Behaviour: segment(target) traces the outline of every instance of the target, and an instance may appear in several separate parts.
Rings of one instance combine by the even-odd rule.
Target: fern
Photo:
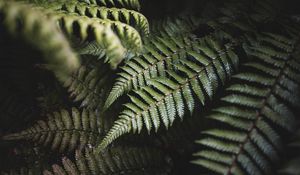
[[[0,2],[0,8],[1,22],[11,35],[15,37],[21,38],[27,43],[31,45],[41,52],[44,56],[46,61],[49,62],[48,67],[56,73],[57,77],[63,80],[72,72],[77,69],[79,65],[79,61],[76,55],[72,50],[69,45],[64,36],[56,29],[54,21],[44,16],[41,10],[32,11],[30,5],[24,3],[12,2],[6,2],[2,0]]]
[[[285,145],[287,138],[295,132],[296,124],[295,113],[300,105],[300,66],[299,35],[300,27],[295,20],[279,0],[273,0],[183,1],[162,0],[146,1],[130,0],[22,0],[8,1],[0,0],[0,40],[1,46],[0,81],[0,164],[1,174],[142,174],[249,174],[253,175],[296,173],[297,161],[285,162],[291,158],[296,157],[297,142],[293,143],[294,148]],[[278,171],[277,163],[287,164]],[[62,161],[53,165],[61,155]],[[193,164],[188,163],[194,157]]]
[[[98,151],[104,148],[117,138],[126,133],[132,132],[136,132],[140,133],[145,124],[145,126],[149,133],[154,128],[156,132],[161,125],[160,120],[167,129],[172,125],[177,116],[182,119],[186,108],[187,108],[191,114],[194,110],[196,98],[192,95],[195,94],[203,106],[205,105],[207,100],[213,98],[213,96],[217,90],[226,80],[232,73],[238,62],[238,57],[230,47],[228,48],[212,38],[208,38],[199,43],[199,52],[193,52],[190,59],[180,60],[179,64],[174,65],[178,71],[168,71],[167,73],[170,78],[160,77],[153,79],[148,82],[150,86],[146,86],[140,90],[135,92],[137,96],[130,96],[131,103],[125,104],[126,108],[119,116],[120,119],[116,121],[112,128],[98,147]]]
[[[75,100],[72,101],[78,102],[77,101],[81,102],[81,106],[86,107],[92,109],[99,109],[103,106],[106,95],[105,93],[108,91],[107,84],[109,84],[110,79],[109,78],[112,74],[108,67],[100,61],[96,61],[93,57],[83,58],[86,60],[83,64],[69,79],[65,81],[64,86],[67,87],[71,97]]]
[[[98,175],[107,174],[158,174],[164,174],[168,172],[168,166],[167,157],[160,150],[151,148],[140,148],[130,147],[126,148],[126,152],[124,152],[122,147],[115,147],[117,148],[112,148],[100,154],[96,154],[88,150],[84,153],[77,151],[75,157],[76,161],[74,162],[67,158],[62,158],[62,166],[56,165],[56,164],[52,166],[52,172],[48,171],[44,171],[44,175],[59,174],[67,174],[71,175],[78,174],[100,174]]]
[[[247,54],[255,56],[254,61],[244,64],[245,71],[233,76],[236,83],[232,84],[226,91],[226,96],[221,100],[224,104],[219,107],[215,108],[208,118],[224,124],[224,128],[213,128],[203,132],[204,137],[196,142],[204,147],[201,151],[193,154],[199,158],[193,162],[213,171],[219,174],[267,174],[272,172],[271,165],[279,160],[279,153],[277,152],[281,150],[281,143],[280,132],[274,129],[275,125],[289,131],[293,131],[295,126],[294,117],[291,111],[290,105],[299,105],[297,98],[298,95],[292,94],[299,88],[298,84],[299,80],[289,76],[299,74],[299,59],[298,55],[290,55],[283,50],[279,51],[273,43],[267,42],[247,47]],[[275,39],[270,37],[269,40]]]
[[[124,9],[118,9],[114,8],[110,9],[105,7],[99,7],[75,1],[58,1],[60,2],[37,3],[38,9],[41,5],[48,16],[48,17],[52,18],[60,24],[61,29],[71,37],[76,37],[80,38],[81,42],[95,40],[100,48],[107,54],[106,61],[111,63],[111,66],[114,70],[118,64],[124,59],[125,48],[138,53],[142,46],[142,43],[140,35],[134,27],[140,30],[144,35],[147,35],[149,31],[148,22],[144,16],[137,12]],[[135,25],[131,27],[129,24]]]
[[[58,16],[58,18],[62,18],[57,14],[62,13],[63,18],[69,17],[76,18],[73,16],[78,16],[77,19],[85,19],[78,23],[81,29],[84,25],[80,24],[88,21],[83,17],[88,17],[91,23],[98,23],[112,29],[118,36],[121,40],[123,46],[129,49],[135,50],[137,51],[141,49],[141,41],[140,34],[148,35],[149,31],[149,25],[147,19],[141,14],[137,12],[124,9],[110,8],[87,5],[84,3],[80,3],[72,1],[68,2],[56,3],[45,4],[46,7],[50,6],[50,9],[54,10],[54,13],[50,13],[51,16]],[[71,27],[75,28],[76,27],[71,25],[66,27],[70,30]],[[62,23],[68,22],[72,23],[71,21],[63,21]],[[136,29],[140,31],[142,33],[138,33]],[[100,42],[99,37],[96,41]],[[81,30],[85,30],[84,28]],[[101,31],[97,31],[101,33]],[[59,12],[56,11],[59,10]],[[109,40],[106,41],[109,42]]]
[[[30,140],[38,144],[46,146],[51,145],[51,150],[59,150],[60,153],[66,150],[71,151],[77,148],[83,148],[87,145],[92,146],[101,139],[101,135],[105,134],[105,129],[108,129],[109,125],[109,122],[99,121],[94,112],[84,109],[80,113],[76,108],[72,108],[70,112],[64,109],[49,115],[47,121],[39,121],[31,127],[22,131],[18,133],[10,134],[3,137],[2,139],[7,140],[18,140],[23,139]]]
[[[139,34],[131,27],[118,22],[103,21],[99,19],[91,19],[87,17],[82,17],[75,15],[63,14],[63,13],[59,15],[57,13],[54,18],[59,22],[62,29],[70,36],[76,36],[76,26],[80,26],[80,32],[77,36],[82,40],[80,41],[86,41],[87,38],[92,36],[101,47],[105,49],[107,54],[108,60],[113,68],[115,69],[117,65],[121,62],[125,53],[125,50],[120,41],[119,38],[111,29],[112,26],[116,27],[118,33],[119,31],[119,36],[131,36],[131,38],[122,38],[124,41],[128,39],[128,47],[132,47],[141,48],[141,40]],[[128,34],[122,34],[127,30]],[[127,44],[122,43],[125,45]]]
[[[112,103],[125,93],[133,89],[139,89],[137,88],[147,84],[147,80],[161,75],[165,75],[165,67],[170,67],[170,64],[188,56],[186,52],[190,49],[192,50],[195,45],[197,45],[197,42],[193,42],[193,38],[184,35],[177,37],[172,37],[166,36],[162,38],[160,37],[154,37],[145,44],[145,48],[146,52],[140,56],[133,58],[127,62],[126,62],[125,66],[121,67],[121,71],[105,103],[104,110],[108,108]]]
[[[133,27],[138,30],[141,34],[145,35],[149,34],[149,25],[147,20],[146,17],[139,13],[133,10],[130,10],[122,8],[123,9],[114,8],[100,7],[74,1],[69,1],[71,2],[57,2],[46,4],[45,3],[45,7],[50,7],[51,10],[59,11],[64,10],[62,11],[66,11],[69,13],[75,13],[81,16],[86,16],[90,18],[97,18],[106,20],[117,21],[127,24]]]

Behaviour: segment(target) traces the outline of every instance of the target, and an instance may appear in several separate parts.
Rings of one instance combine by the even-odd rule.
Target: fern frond
[[[178,62],[179,59],[183,59],[189,56],[188,52],[193,52],[193,49],[197,47],[198,41],[193,41],[194,39],[188,36],[182,35],[183,36],[171,37],[170,36],[158,37],[152,36],[151,40],[147,41],[145,45],[145,53],[126,62],[125,66],[121,67],[122,72],[118,73],[119,77],[117,78],[115,83],[105,103],[104,110],[108,108],[112,103],[125,93],[133,89],[137,89],[142,86],[146,85],[148,80],[155,77],[165,75],[165,70],[170,68],[172,63]]]
[[[224,129],[213,128],[203,132],[204,137],[196,142],[204,147],[202,150],[194,154],[198,159],[193,162],[219,174],[268,174],[272,172],[271,165],[279,160],[279,153],[281,150],[281,133],[274,127],[280,127],[288,131],[292,131],[295,127],[295,119],[290,107],[299,105],[298,98],[300,94],[295,94],[299,87],[299,82],[291,79],[290,80],[288,70],[299,76],[300,71],[300,66],[294,66],[294,64],[299,62],[299,56],[289,55],[286,51],[277,49],[276,46],[269,42],[250,46],[246,53],[254,56],[254,61],[244,64],[245,71],[233,76],[236,83],[230,86],[226,91],[226,96],[221,99],[222,105],[214,109],[212,114],[207,117],[224,125]],[[268,60],[273,60],[276,64]]]
[[[89,5],[85,3],[81,3],[76,1],[57,1],[59,2],[37,3],[35,8],[44,10],[48,17],[52,18],[57,21],[61,29],[71,37],[79,38],[82,42],[95,40],[99,49],[106,53],[106,61],[110,62],[113,69],[115,69],[120,62],[124,59],[126,49],[134,53],[140,52],[142,48],[142,42],[140,34],[137,30],[141,31],[141,34],[146,35],[149,33],[149,25],[147,19],[141,14],[132,10],[112,8],[103,7],[99,7],[95,5]]]
[[[55,17],[52,16],[52,18],[59,22],[61,28],[70,36],[74,36],[79,37],[82,41],[86,41],[89,37],[94,39],[102,48],[106,50],[106,54],[109,61],[111,65],[111,67],[115,69],[118,64],[122,61],[124,57],[125,49],[122,44],[118,36],[112,31],[111,27],[112,23],[106,23],[99,19],[91,19],[87,17],[65,14],[55,14]],[[131,27],[129,26],[124,26],[122,23],[114,22],[117,26],[117,30],[120,31],[121,36],[123,33],[121,32],[134,32],[127,35],[133,37],[127,41],[132,43],[130,44],[136,45],[133,47],[140,48],[141,46],[141,41],[139,34],[135,30],[123,28],[124,27]],[[124,42],[127,38],[122,37]],[[77,27],[79,27],[79,31],[77,34]],[[130,47],[130,45],[127,46]]]
[[[257,37],[260,42],[264,42],[272,44],[274,46],[287,52],[292,52],[293,47],[294,43],[294,42],[291,38],[287,38],[287,37],[271,33],[269,33],[265,32],[257,36]]]
[[[94,4],[99,6],[112,7],[122,8],[131,9],[139,11],[141,7],[140,4],[139,0],[77,0],[83,2],[84,2],[88,4]]]
[[[209,99],[212,99],[218,88],[224,84],[226,80],[230,77],[234,69],[238,64],[238,57],[230,46],[227,48],[218,41],[211,38],[207,38],[202,40],[199,45],[199,52],[194,52],[191,58],[180,60],[179,63],[174,65],[177,71],[167,71],[168,77],[159,77],[148,81],[149,85],[144,87],[140,90],[135,92],[136,96],[130,96],[131,102],[125,105],[126,109],[119,115],[119,118],[100,144],[97,149],[98,151],[104,148],[116,139],[126,133],[133,132],[140,132],[145,126],[149,133],[154,128],[156,132],[161,126],[161,121],[166,128],[169,128],[177,117],[183,119],[186,108],[191,114],[195,107],[195,101],[199,100],[203,107]]]
[[[2,140],[29,140],[43,146],[51,146],[51,150],[59,150],[60,153],[66,150],[71,151],[77,148],[81,149],[88,145],[93,145],[98,142],[104,132],[107,128],[109,124],[98,120],[100,119],[95,116],[94,112],[87,110],[83,109],[82,112],[78,111],[76,108],[72,108],[72,111],[62,110],[52,113],[54,114],[49,115],[47,121],[39,121],[31,127],[20,132],[3,136]]]
[[[166,174],[168,171],[168,167],[167,156],[161,151],[157,149],[152,148],[124,147],[116,147],[99,154],[96,154],[88,150],[83,153],[76,150],[75,160],[77,161],[73,162],[69,159],[65,157],[62,160],[62,167],[56,164],[52,166],[52,171],[44,171],[44,175],[61,174],[66,174],[70,175],[79,174],[95,174],[99,175],[118,174],[153,174],[157,175],[162,174]]]
[[[117,38],[113,38],[115,33],[120,40],[123,46],[129,49],[134,50],[141,50],[142,46],[142,41],[140,36],[138,32],[132,27],[126,24],[116,21],[106,20],[95,18],[89,18],[85,16],[79,16],[75,14],[68,14],[62,13],[58,14],[52,14],[53,18],[57,20],[60,24],[61,28],[65,31],[70,35],[76,34],[76,26],[80,27],[80,34],[78,37],[82,39],[83,41],[87,39],[89,32],[92,32],[90,37],[94,38],[99,44],[104,43],[104,47],[112,42],[117,41]],[[114,31],[109,33],[109,30]]]
[[[74,1],[68,1],[66,2],[52,2],[48,4],[45,4],[45,7],[49,8],[56,11],[61,10],[66,11],[69,13],[75,13],[81,16],[86,16],[90,18],[97,18],[101,19],[121,22],[129,25],[133,27],[138,30],[141,34],[145,36],[149,34],[149,24],[145,16],[144,16],[140,13],[135,11],[122,8],[122,9],[115,8],[99,7],[95,5],[89,5],[85,3],[82,3]]]
[[[67,40],[62,33],[58,31],[55,24],[53,20],[46,17],[45,16],[42,11],[37,9],[33,11],[31,6],[27,4],[19,2],[4,1],[0,0],[0,8],[1,22],[11,35],[18,38],[22,38],[25,42],[31,45],[39,51],[44,54],[45,60],[49,63],[48,67],[55,72],[56,76],[62,80],[63,80],[72,72],[77,69],[79,65],[79,61],[76,55],[72,50]]]
[[[74,102],[81,102],[81,107],[86,107],[90,109],[100,109],[104,105],[104,101],[106,96],[106,92],[108,92],[108,84],[111,82],[110,77],[112,74],[112,72],[107,65],[103,64],[104,63],[93,58],[85,58],[84,57],[85,61],[81,67],[71,76],[64,82],[64,86],[68,88],[70,95]]]
[[[77,50],[80,55],[89,55],[94,56],[98,59],[102,59],[104,56],[105,60],[103,61],[108,62],[111,58],[108,56],[110,55],[106,55],[107,51],[104,47],[103,49],[102,46],[96,42],[94,41],[90,42],[86,42],[82,44],[77,47]],[[135,51],[129,50],[125,50],[123,57],[125,60],[126,61],[138,56],[140,53]]]

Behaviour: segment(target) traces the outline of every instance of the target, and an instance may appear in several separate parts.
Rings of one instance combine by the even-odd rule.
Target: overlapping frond
[[[0,3],[1,27],[6,28],[9,33],[14,37],[22,39],[27,43],[42,53],[50,69],[54,71],[57,77],[63,80],[72,72],[77,69],[79,65],[79,61],[76,55],[71,48],[67,40],[63,35],[56,27],[54,21],[48,18],[39,10],[35,10],[33,11],[31,6],[27,4],[18,2],[9,1],[5,1],[1,0]]]
[[[193,52],[193,49],[197,47],[198,42],[190,35],[181,35],[183,36],[172,37],[168,36],[160,37],[151,36],[151,39],[148,40],[145,45],[145,53],[139,56],[135,57],[128,61],[126,63],[121,69],[122,71],[118,73],[119,77],[117,78],[115,83],[105,103],[104,109],[106,109],[117,99],[125,93],[129,92],[133,89],[137,89],[147,84],[147,81],[152,78],[165,75],[165,70],[172,68],[172,63],[178,62],[179,59],[184,59],[190,55],[186,52]]]
[[[80,38],[82,42],[87,40],[89,38],[93,38],[98,44],[101,48],[105,50],[108,59],[113,69],[123,60],[125,52],[125,48],[123,46],[121,40],[128,43],[128,47],[140,48],[142,44],[141,39],[137,31],[129,26],[119,22],[104,21],[100,19],[93,19],[83,16],[72,15],[63,13],[59,14],[55,13],[57,14],[53,15],[52,14],[52,18],[59,22],[61,28],[70,36],[74,36]],[[116,35],[112,30],[113,25],[120,34]],[[79,26],[79,31],[77,30]]]
[[[119,118],[98,147],[98,151],[104,148],[114,140],[126,133],[132,132],[136,132],[140,133],[145,126],[149,133],[153,128],[156,132],[161,126],[161,122],[167,128],[169,128],[177,117],[182,119],[187,109],[191,114],[195,107],[196,100],[199,101],[198,105],[203,106],[212,98],[220,86],[224,85],[225,81],[230,77],[233,71],[238,64],[238,58],[230,45],[224,45],[219,41],[209,37],[199,41],[198,52],[192,52],[187,59],[179,60],[178,64],[174,64],[175,70],[167,70],[167,77],[158,77],[148,81],[148,86],[143,87],[141,90],[135,91],[135,96],[130,96],[131,102],[124,105],[126,108],[119,116]]]
[[[106,7],[105,6],[101,7],[77,1],[72,0],[70,1],[40,2],[35,2],[35,9],[43,9],[43,10],[47,16],[57,21],[61,29],[72,38],[79,38],[81,42],[91,42],[95,41],[97,43],[96,47],[102,50],[106,55],[106,61],[110,63],[112,68],[115,69],[120,62],[126,57],[126,51],[130,51],[134,53],[140,52],[142,48],[142,42],[140,34],[146,36],[149,32],[149,25],[147,19],[140,13],[132,10]]]
[[[2,48],[3,55],[10,54],[1,62],[0,81],[5,84],[0,86],[0,154],[9,161],[0,164],[1,174],[43,174],[47,175],[102,174],[189,174],[200,167],[200,174],[212,174],[263,175],[278,173],[275,165],[282,160],[282,149],[294,151],[291,147],[286,148],[283,144],[287,137],[295,132],[295,115],[292,111],[300,107],[300,64],[299,35],[300,27],[287,15],[283,15],[277,0],[260,0],[194,1],[202,6],[198,8],[187,2],[176,3],[172,0],[149,2],[143,1],[143,11],[150,20],[151,27],[144,15],[137,11],[141,8],[138,0],[22,0],[10,1],[0,0],[0,42],[8,45]],[[299,166],[299,158],[288,163],[279,173],[286,174],[293,174]],[[5,135],[9,132],[17,130],[38,116],[46,116],[21,132]],[[44,147],[69,158],[64,157],[60,163],[51,165],[58,155],[40,152]],[[23,156],[18,148],[12,145],[16,143],[27,143],[30,149]],[[185,4],[188,13],[196,9],[197,16],[181,15],[180,4]],[[53,85],[59,82],[47,69],[52,69],[63,84]],[[194,152],[194,165],[186,165]],[[19,64],[13,64],[20,58],[27,58],[32,57]],[[17,90],[26,91],[25,97],[19,95]],[[40,55],[45,55],[46,61],[39,62]],[[81,58],[81,67],[73,49]],[[298,141],[292,144],[298,149],[299,145]],[[119,98],[128,93],[128,98]],[[10,84],[22,88],[11,88]],[[9,160],[22,157],[22,160]],[[152,7],[159,13],[154,14]],[[27,145],[19,144],[23,149]],[[24,44],[29,47],[18,47]],[[284,158],[291,158],[286,154]],[[168,14],[174,16],[164,17]]]
[[[87,145],[92,146],[100,140],[103,135],[110,125],[108,122],[103,121],[97,117],[93,111],[88,110],[84,109],[81,111],[73,107],[71,112],[63,109],[52,114],[48,116],[47,120],[43,121],[39,121],[31,127],[20,132],[7,135],[1,139],[8,140],[28,140],[36,143],[40,145],[51,146],[51,150],[58,150],[62,152],[66,150],[71,151],[77,148],[82,149]]]
[[[49,170],[44,171],[44,175],[50,175],[54,174],[61,175],[66,174],[70,175],[81,174],[93,174],[97,175],[120,174],[146,174],[153,175],[165,174],[169,171],[168,158],[163,152],[158,149],[145,147],[146,148],[130,147],[114,147],[104,152],[97,154],[92,152],[87,149],[84,153],[76,150],[75,160],[74,162],[69,159],[65,157],[62,160],[62,167],[56,164],[52,166],[52,171],[47,171]]]
[[[77,1],[67,1],[63,2],[52,2],[44,5],[46,7],[56,11],[61,10],[65,11],[69,13],[75,13],[81,16],[86,16],[92,18],[107,19],[113,21],[118,21],[131,26],[138,30],[142,35],[148,35],[149,33],[149,25],[147,20],[145,16],[144,16],[140,13],[133,10],[130,10],[122,8],[123,9],[116,8],[100,7],[96,5],[89,5],[85,3],[81,3]]]
[[[279,160],[279,154],[282,148],[281,133],[278,127],[291,132],[295,127],[295,119],[290,106],[299,106],[298,94],[299,82],[297,78],[300,74],[299,53],[290,54],[283,49],[278,49],[282,46],[275,44],[275,43],[285,37],[274,38],[269,35],[268,39],[259,44],[252,41],[250,46],[244,46],[247,53],[253,57],[253,61],[243,64],[244,71],[234,76],[234,82],[226,91],[226,96],[221,99],[222,103],[220,107],[214,108],[208,118],[218,122],[224,125],[224,127],[216,127],[203,132],[203,138],[195,142],[202,146],[202,150],[194,154],[198,159],[192,162],[198,164],[218,174],[272,174],[272,165]],[[281,42],[288,50],[293,49],[293,39],[287,43]]]
[[[67,87],[71,97],[75,102],[81,102],[81,107],[86,107],[90,109],[100,109],[104,105],[104,101],[106,96],[111,79],[109,78],[112,76],[112,72],[107,65],[102,62],[92,58],[84,58],[85,60],[80,68],[71,76],[64,82],[64,86]]]

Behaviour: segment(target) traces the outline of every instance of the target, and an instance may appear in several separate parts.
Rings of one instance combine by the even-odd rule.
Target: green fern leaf
[[[55,14],[54,19],[59,22],[62,29],[70,36],[76,36],[76,26],[80,26],[80,30],[77,35],[82,41],[86,41],[87,38],[90,37],[94,38],[101,47],[106,50],[107,57],[108,57],[112,67],[114,70],[121,61],[124,58],[125,50],[123,46],[124,45],[128,46],[128,48],[141,48],[141,40],[139,34],[134,29],[129,26],[119,22],[104,21],[99,19],[93,19],[86,17],[79,16],[66,14]],[[114,26],[119,34],[118,36],[113,32],[111,27]],[[121,37],[123,36],[133,36],[129,38]],[[126,43],[120,44],[122,43],[119,39],[119,36],[121,40]]]
[[[148,35],[149,31],[149,25],[147,19],[141,14],[132,10],[112,8],[103,7],[99,7],[95,5],[89,5],[85,3],[81,3],[76,1],[58,1],[60,2],[37,3],[35,8],[39,9],[42,7],[49,17],[54,19],[59,25],[61,29],[71,37],[79,38],[81,42],[90,41],[96,41],[98,48],[102,50],[106,55],[106,61],[110,63],[112,68],[115,69],[120,62],[124,59],[126,49],[134,53],[140,52],[142,48],[142,42],[141,37],[137,30],[138,30],[144,35]]]
[[[138,57],[133,58],[127,62],[125,66],[121,67],[122,70],[119,75],[105,103],[104,110],[108,108],[112,103],[125,93],[133,89],[137,89],[142,86],[146,85],[148,80],[155,77],[160,76],[164,76],[166,68],[171,69],[173,63],[178,62],[179,59],[183,59],[187,57],[193,53],[193,48],[197,48],[198,42],[193,40],[193,38],[187,37],[184,34],[183,36],[173,37],[168,36],[160,37],[151,36],[151,40],[146,42],[145,47],[146,53],[145,53]]]
[[[47,121],[39,121],[31,127],[20,132],[3,136],[2,140],[29,140],[41,145],[47,146],[50,145],[52,150],[59,150],[60,153],[66,150],[71,151],[77,148],[83,148],[87,145],[93,145],[100,140],[101,136],[105,131],[110,123],[100,121],[98,122],[99,118],[95,116],[93,112],[85,109],[80,112],[75,108],[72,108],[72,111],[62,110],[55,112],[51,115],[49,115]]]
[[[52,167],[52,171],[45,170],[43,175],[64,174],[70,175],[81,174],[95,174],[99,175],[118,174],[153,174],[157,175],[161,174],[165,174],[169,171],[168,168],[167,156],[161,151],[157,149],[149,148],[125,147],[116,147],[108,150],[99,154],[96,154],[88,150],[83,153],[79,151],[76,151],[75,160],[77,161],[73,162],[69,159],[65,157],[62,160],[62,166],[55,164]]]
[[[104,100],[106,96],[106,92],[108,92],[108,86],[107,86],[110,82],[110,78],[109,78],[112,74],[112,72],[107,65],[103,64],[103,62],[95,60],[93,57],[84,58],[83,65],[71,76],[64,82],[64,86],[68,88],[70,95],[74,102],[81,102],[81,107],[86,107],[90,109],[101,109],[104,104]]]
[[[227,48],[217,41],[212,38],[207,38],[202,40],[199,46],[200,53],[195,52],[191,60],[180,60],[179,64],[174,65],[177,71],[167,71],[168,77],[159,77],[148,81],[149,85],[136,92],[136,96],[130,96],[131,103],[125,104],[126,109],[119,115],[119,119],[108,133],[97,149],[98,151],[104,148],[112,142],[112,141],[126,133],[132,132],[136,132],[140,133],[144,126],[144,124],[149,133],[152,129],[158,130],[162,122],[166,128],[170,128],[177,116],[182,119],[186,108],[191,114],[195,106],[195,99],[199,100],[203,106],[206,104],[208,99],[212,99],[218,88],[223,85],[225,81],[229,78],[238,62],[238,58],[231,48]],[[193,97],[195,93],[197,98]]]
[[[143,34],[144,35],[148,35],[149,33],[149,25],[147,20],[146,17],[139,13],[135,11],[122,8],[122,9],[115,8],[99,7],[95,5],[89,5],[85,3],[82,3],[74,1],[70,1],[66,2],[52,2],[48,4],[43,5],[48,8],[50,7],[51,10],[58,11],[65,11],[69,13],[75,13],[81,16],[86,16],[90,18],[97,18],[106,20],[117,21],[127,24],[133,27]]]
[[[63,81],[71,73],[78,68],[80,64],[78,59],[75,53],[74,53],[66,39],[61,32],[58,31],[53,20],[45,17],[43,10],[33,10],[32,6],[25,3],[15,2],[7,2],[1,0],[0,2],[1,22],[6,29],[10,32],[12,36],[16,37],[21,38],[27,43],[31,45],[44,54],[45,60],[50,64],[46,66],[55,72],[56,76]]]
[[[286,70],[288,69],[295,74],[300,74],[300,67],[296,67],[292,68],[290,62],[299,62],[299,56],[295,56],[288,53],[285,46],[279,52],[278,46],[272,37],[270,37],[259,44],[253,43],[247,53],[254,56],[254,61],[244,64],[245,71],[234,76],[234,84],[227,88],[226,96],[222,98],[223,105],[215,109],[207,118],[223,123],[226,129],[220,129],[214,128],[203,132],[203,138],[195,142],[201,145],[205,148],[194,154],[198,159],[191,162],[193,162],[219,174],[234,174],[238,172],[241,174],[268,174],[272,173],[271,165],[278,161],[282,143],[279,131],[274,129],[275,126],[280,127],[288,131],[292,132],[295,127],[295,118],[291,110],[290,106],[298,106],[298,101],[293,99],[299,97],[299,94],[290,94],[296,92],[300,84],[288,78]],[[270,64],[269,59],[282,60],[277,64]],[[285,82],[292,82],[293,86],[287,87]]]

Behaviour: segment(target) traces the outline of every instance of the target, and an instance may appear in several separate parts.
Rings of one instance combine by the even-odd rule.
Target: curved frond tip
[[[55,73],[57,77],[63,81],[67,77],[75,70],[79,67],[80,63],[78,57],[71,48],[67,40],[61,32],[57,30],[55,22],[51,19],[45,16],[42,10],[32,10],[32,6],[25,3],[6,1],[0,0],[0,8],[1,14],[3,21],[4,26],[13,37],[19,37],[23,39],[27,43],[31,45],[41,52],[44,56],[45,60],[49,63],[48,67]]]

